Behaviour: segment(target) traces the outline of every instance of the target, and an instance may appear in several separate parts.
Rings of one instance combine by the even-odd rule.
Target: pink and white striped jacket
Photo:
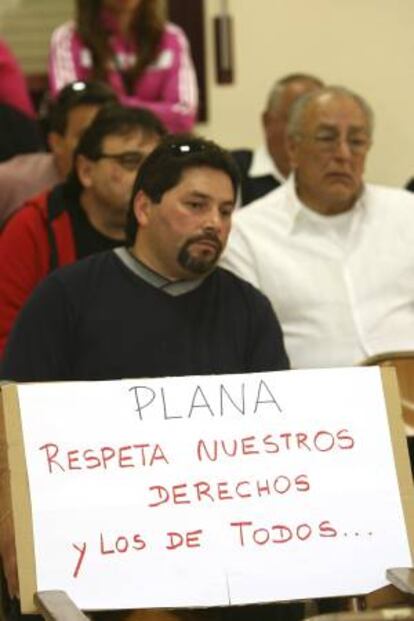
[[[119,96],[121,102],[126,105],[148,108],[162,120],[170,132],[191,131],[196,118],[198,95],[194,68],[187,39],[181,28],[174,24],[167,23],[161,40],[159,53],[154,63],[148,67],[135,84],[133,94],[127,94],[120,72],[133,65],[135,58],[135,50],[111,24],[110,43],[114,53],[114,62],[107,72],[107,82]],[[88,80],[91,74],[92,64],[92,57],[89,49],[84,45],[75,28],[75,24],[72,20],[57,28],[52,35],[49,62],[49,80],[51,93],[54,95],[67,84],[76,80]]]

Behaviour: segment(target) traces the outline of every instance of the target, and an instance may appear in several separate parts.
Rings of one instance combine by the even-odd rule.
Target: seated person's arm
[[[24,207],[10,219],[0,236],[0,355],[2,354],[7,339],[18,313],[39,281],[48,273],[48,241],[41,214],[36,207]]]
[[[8,340],[0,370],[1,379],[23,382],[28,381],[54,381],[67,379],[71,367],[73,335],[73,323],[70,319],[73,315],[73,308],[67,300],[65,291],[57,276],[58,270],[43,281],[36,289],[20,313]]]
[[[159,98],[155,100],[147,100],[135,95],[121,95],[121,102],[130,106],[138,106],[147,108],[160,118],[171,133],[191,131],[196,118],[198,97],[196,77],[189,49],[189,43],[182,32],[175,40],[175,49],[169,48],[165,51],[173,53],[172,64],[167,73]]]

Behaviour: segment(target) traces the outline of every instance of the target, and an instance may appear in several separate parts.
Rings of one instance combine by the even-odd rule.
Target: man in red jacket
[[[125,108],[118,103],[103,107],[83,136],[75,153],[74,168],[67,182],[31,200],[11,218],[0,237],[0,352],[2,352],[9,332],[19,311],[37,284],[54,268],[71,263],[92,253],[112,248],[123,244],[127,210],[133,183],[140,164],[147,154],[153,150],[165,132],[163,125],[153,114],[146,110]]]

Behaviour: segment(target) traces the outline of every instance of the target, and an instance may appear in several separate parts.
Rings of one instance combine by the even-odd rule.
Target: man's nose
[[[335,156],[344,159],[350,159],[352,155],[352,151],[351,146],[349,140],[346,136],[338,136],[335,145]]]
[[[222,223],[222,218],[218,207],[212,207],[208,212],[206,216],[205,225],[205,229],[217,231],[221,229]]]

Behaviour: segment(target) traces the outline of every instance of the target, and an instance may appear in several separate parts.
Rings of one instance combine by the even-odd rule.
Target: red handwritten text
[[[248,544],[263,545],[270,543],[277,544],[281,544],[286,543],[294,539],[301,541],[305,541],[313,535],[321,537],[337,537],[337,530],[331,525],[329,521],[325,520],[318,524],[316,531],[311,525],[304,523],[294,527],[279,523],[264,527],[255,527],[251,521],[230,522],[230,526],[235,529],[237,540],[240,545],[244,546]]]
[[[77,470],[87,470],[100,468],[106,470],[111,467],[114,468],[132,468],[150,466],[160,462],[168,465],[169,462],[163,450],[159,444],[152,445],[148,444],[136,444],[117,447],[104,446],[94,449],[89,449],[81,450],[77,449],[69,450],[61,450],[58,445],[51,442],[39,447],[39,451],[43,451],[46,459],[46,463],[49,473],[62,472]]]
[[[73,575],[74,578],[77,578],[79,574],[82,563],[83,562],[87,546],[87,542],[84,542],[81,546],[77,546],[79,545],[73,543],[72,545],[75,550],[79,553],[79,557],[77,561]]]
[[[319,452],[329,452],[336,449],[347,450],[354,448],[354,440],[347,429],[342,429],[336,432],[321,430],[312,434],[301,432],[293,433],[289,432],[278,434],[268,434],[259,438],[253,435],[229,440],[217,439],[208,441],[201,439],[197,442],[196,453],[199,461],[216,461],[221,458],[231,458],[249,455],[255,455],[264,453],[275,454],[282,451],[299,450]]]
[[[146,543],[140,534],[133,534],[130,538],[123,535],[117,536],[114,541],[110,542],[104,538],[103,532],[100,535],[100,553],[103,555],[109,555],[118,553],[123,554],[131,550],[139,551],[144,549],[146,547]]]
[[[156,507],[165,503],[176,504],[188,504],[205,501],[210,502],[268,496],[276,494],[283,495],[289,491],[306,492],[310,490],[310,484],[306,474],[300,474],[294,477],[280,475],[272,479],[254,480],[243,480],[235,482],[221,481],[210,483],[206,481],[199,481],[192,484],[181,483],[167,487],[163,485],[154,485],[148,488],[153,498],[148,504],[149,507]]]
[[[183,534],[176,532],[167,532],[167,538],[170,540],[166,547],[169,550],[174,550],[182,546],[192,548],[200,547],[200,536],[203,532],[202,529],[197,529],[199,530],[189,531]]]

